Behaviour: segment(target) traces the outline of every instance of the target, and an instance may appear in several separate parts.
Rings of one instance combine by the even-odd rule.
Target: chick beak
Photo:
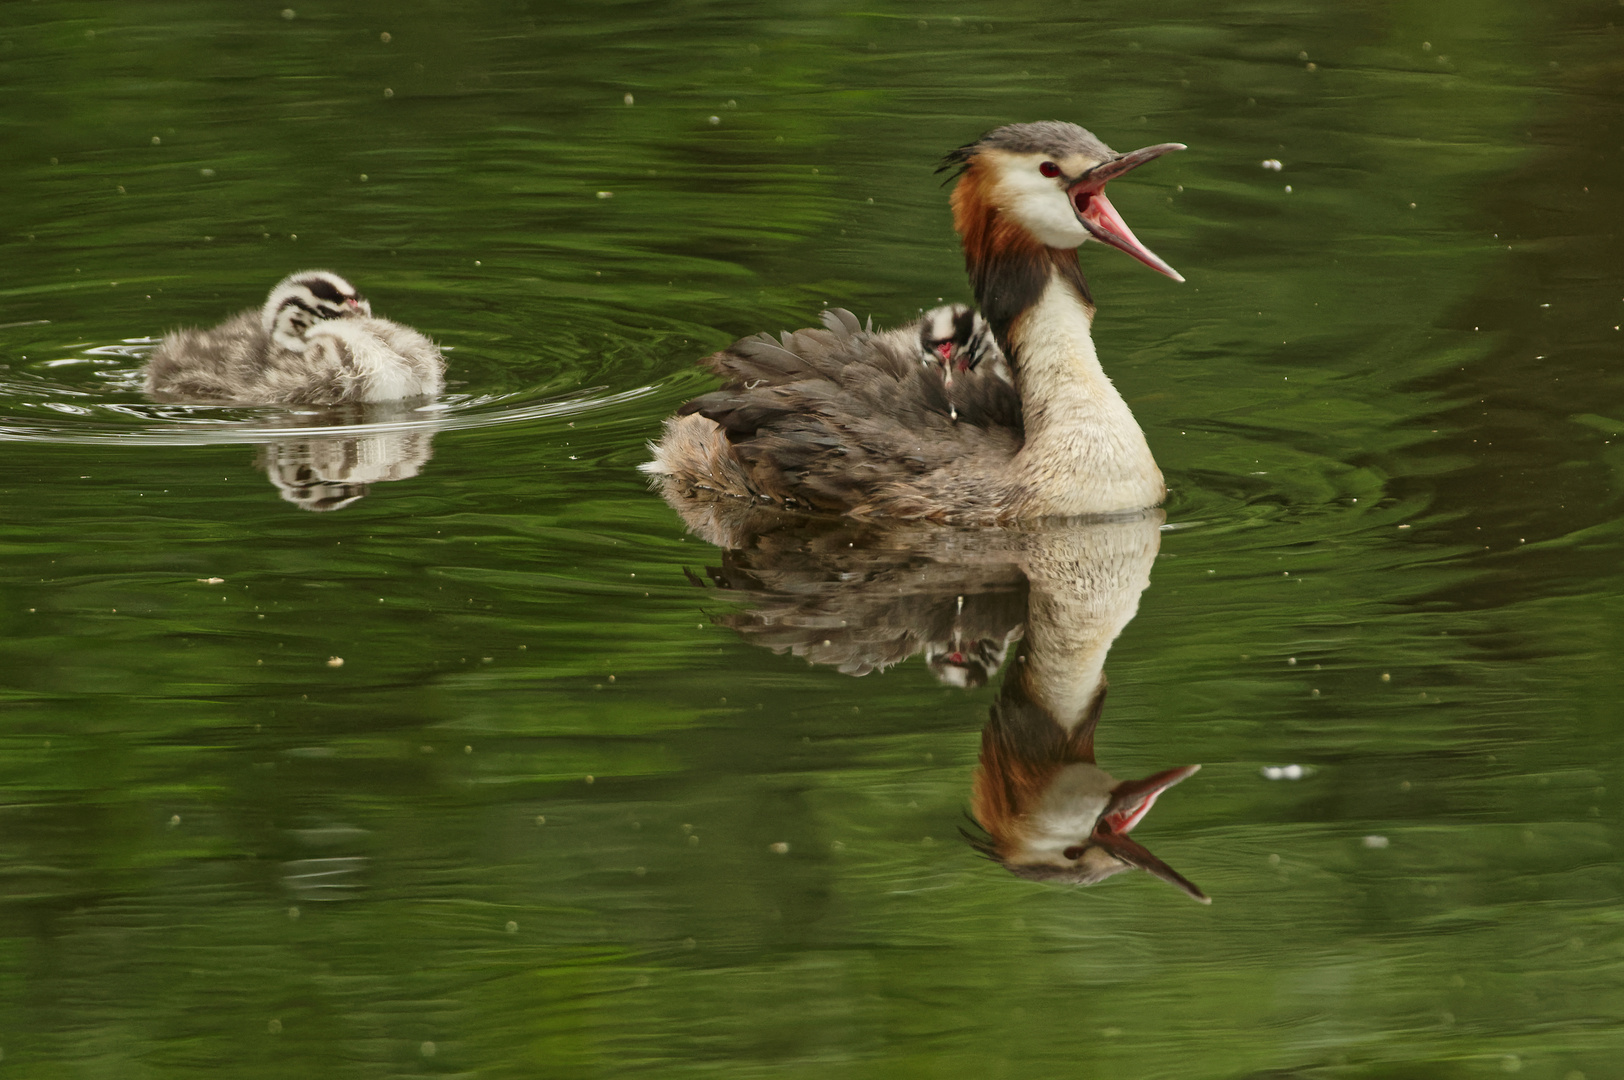
[[[1118,156],[1088,171],[1067,190],[1078,218],[1095,238],[1127,253],[1151,268],[1179,282],[1185,281],[1178,272],[1139,241],[1105,195],[1104,186],[1110,180],[1123,175],[1142,164],[1172,151],[1185,149],[1184,144],[1168,143],[1148,147]]]

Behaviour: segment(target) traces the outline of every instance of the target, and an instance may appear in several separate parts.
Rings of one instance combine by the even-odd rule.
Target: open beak
[[[1197,887],[1141,845],[1123,833],[1113,833],[1096,830],[1092,838],[1092,843],[1110,852],[1116,858],[1134,867],[1144,870],[1177,887],[1202,904],[1210,904],[1211,900]]]
[[[1185,148],[1184,144],[1168,143],[1148,147],[1118,156],[1090,170],[1068,190],[1075,212],[1084,226],[1097,240],[1122,250],[1153,269],[1179,282],[1185,281],[1180,274],[1141,243],[1105,196],[1104,189],[1106,183],[1163,154]]]
[[[1123,781],[1113,788],[1107,808],[1097,821],[1089,842],[1105,849],[1121,861],[1150,873],[1176,886],[1201,903],[1210,904],[1210,899],[1201,890],[1127,835],[1142,820],[1161,793],[1197,772],[1201,766],[1193,765],[1163,771],[1141,780]]]
[[[1145,779],[1119,782],[1111,791],[1111,797],[1096,827],[1096,831],[1103,829],[1122,834],[1129,833],[1147,813],[1161,793],[1199,771],[1200,764],[1161,771]]]

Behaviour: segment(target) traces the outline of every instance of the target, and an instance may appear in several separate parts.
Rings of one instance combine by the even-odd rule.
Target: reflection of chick
[[[444,361],[437,347],[427,337],[403,325],[372,316],[370,305],[346,280],[328,271],[304,271],[289,276],[274,288],[260,311],[247,310],[211,330],[183,329],[164,336],[147,364],[145,391],[157,401],[254,404],[327,404],[392,401],[438,394],[443,386]]]
[[[924,649],[925,661],[937,680],[943,684],[965,689],[985,686],[1002,666],[1007,656],[1011,640],[1020,636],[1018,628],[1001,637],[983,637],[966,641],[956,633],[950,640],[929,642]]]
[[[316,437],[263,444],[257,461],[283,499],[305,510],[320,512],[342,509],[368,494],[371,484],[415,477],[432,455],[432,432],[411,432],[386,432],[349,437]]]

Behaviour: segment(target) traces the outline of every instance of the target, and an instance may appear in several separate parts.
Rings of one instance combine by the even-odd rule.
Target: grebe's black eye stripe
[[[302,282],[315,297],[339,304],[344,303],[345,298],[338,288],[326,279],[314,278]]]

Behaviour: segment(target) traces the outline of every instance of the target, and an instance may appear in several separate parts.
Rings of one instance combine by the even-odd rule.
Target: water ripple
[[[423,405],[388,404],[343,408],[194,405],[149,402],[140,398],[141,365],[157,339],[135,338],[112,344],[80,346],[80,355],[38,362],[0,374],[0,441],[80,445],[139,444],[168,446],[266,442],[278,439],[460,430],[498,426],[614,408],[652,395],[657,387],[647,384],[615,392],[604,386],[590,386],[562,396],[537,397],[539,390],[492,394],[449,394]]]

